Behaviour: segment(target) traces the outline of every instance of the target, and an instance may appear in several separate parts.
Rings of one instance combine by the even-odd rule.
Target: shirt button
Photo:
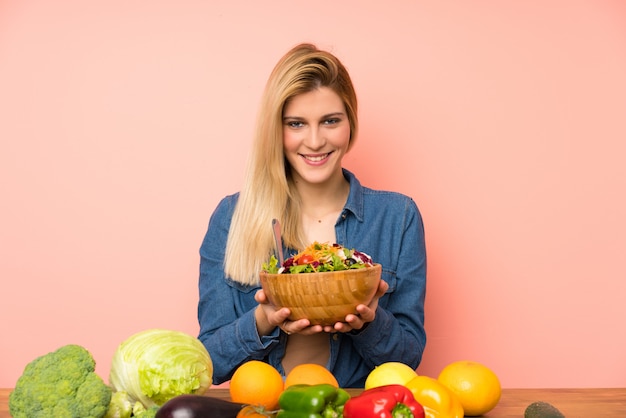
[[[339,339],[339,335],[336,333],[334,333],[332,337],[334,341],[337,341]]]

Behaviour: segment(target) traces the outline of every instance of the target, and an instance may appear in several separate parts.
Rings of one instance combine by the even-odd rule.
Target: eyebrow
[[[345,116],[345,112],[334,112],[321,116],[320,120],[328,119],[329,118],[341,116]],[[287,116],[283,116],[283,120],[289,120],[287,119],[298,120],[304,120],[305,118],[298,116],[293,116],[285,115]]]

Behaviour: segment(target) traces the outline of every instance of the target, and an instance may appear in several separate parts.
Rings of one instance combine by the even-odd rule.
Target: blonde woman
[[[323,365],[333,373],[342,387],[363,387],[365,379],[374,367],[384,362],[399,361],[416,368],[420,362],[426,341],[424,326],[424,306],[426,279],[426,259],[423,224],[418,208],[411,198],[395,192],[375,190],[362,186],[353,174],[342,167],[342,159],[355,143],[358,127],[356,95],[348,72],[336,57],[309,44],[301,44],[290,50],[277,64],[270,76],[264,92],[245,182],[241,192],[223,198],[213,213],[201,249],[198,314],[200,326],[199,337],[213,358],[215,385],[229,380],[238,366],[248,360],[264,360],[286,375],[298,363],[315,363]],[[288,308],[277,309],[269,303],[260,287],[258,274],[262,264],[275,252],[271,223],[273,217],[281,220],[284,252],[287,256],[295,254],[313,241],[335,243],[367,253],[383,267],[382,279],[377,293],[369,304],[357,306],[358,315],[350,315],[333,326],[310,325],[308,320],[288,321]]]

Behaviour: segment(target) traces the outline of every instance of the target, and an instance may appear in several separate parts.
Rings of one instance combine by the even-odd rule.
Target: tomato
[[[303,265],[313,263],[311,262],[315,261],[313,256],[309,254],[304,254],[298,258],[297,263],[299,265]]]
[[[236,418],[263,418],[274,417],[275,414],[265,411],[263,407],[259,407],[251,405],[248,405],[241,409],[241,411],[237,414]]]

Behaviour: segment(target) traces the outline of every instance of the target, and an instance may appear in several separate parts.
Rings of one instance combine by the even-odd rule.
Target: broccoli
[[[159,406],[152,406],[146,409],[141,402],[133,402],[132,400],[126,391],[115,391],[112,395],[108,410],[104,418],[153,418],[156,416],[156,412],[159,410]]]
[[[133,408],[132,415],[133,418],[155,418],[156,414],[160,407],[156,405],[146,408],[141,402],[136,402]]]
[[[132,414],[133,409],[133,405],[129,396],[126,391],[116,391],[118,392],[113,392],[107,413],[105,414],[104,418],[130,418]]]
[[[155,418],[159,408],[158,406],[151,406],[149,408],[132,415],[135,418]]]
[[[70,344],[62,347],[55,351],[41,356],[27,364],[22,375],[17,380],[15,388],[9,395],[9,408],[11,415],[15,418],[102,418],[107,411],[112,395],[112,390],[95,372],[95,362],[91,354],[82,346]]]

